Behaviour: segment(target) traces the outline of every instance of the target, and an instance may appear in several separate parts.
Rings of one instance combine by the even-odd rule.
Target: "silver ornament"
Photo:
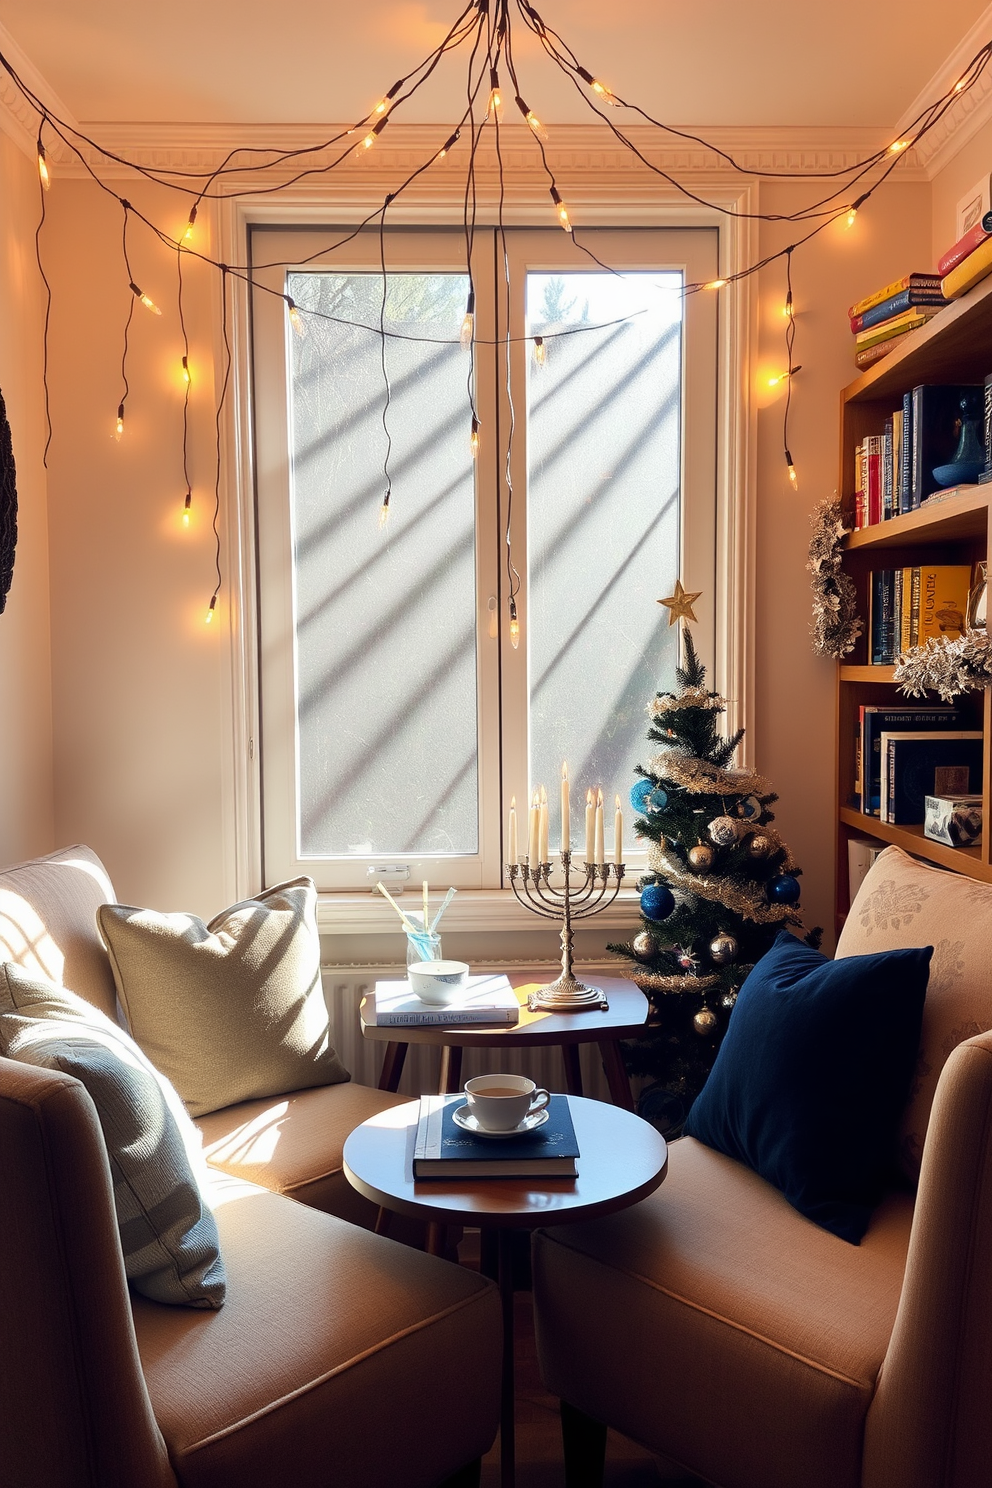
[[[709,825],[708,831],[711,840],[716,846],[727,847],[736,842],[738,835],[738,824],[733,817],[725,815],[715,818]]]
[[[739,947],[735,937],[728,933],[722,931],[710,942],[709,951],[712,960],[717,964],[724,964],[732,962],[737,956]]]
[[[690,849],[688,856],[689,864],[697,873],[706,873],[712,865],[714,857],[712,849],[703,843]]]
[[[658,949],[658,944],[648,932],[642,931],[634,938],[632,945],[635,955],[641,959],[650,959],[655,955]]]
[[[714,1012],[707,1007],[703,1007],[693,1018],[694,1030],[701,1036],[705,1036],[713,1032],[717,1024],[717,1018]]]
[[[765,834],[756,834],[750,838],[748,845],[748,850],[752,857],[759,858],[765,856],[771,849],[772,845],[771,841]]]

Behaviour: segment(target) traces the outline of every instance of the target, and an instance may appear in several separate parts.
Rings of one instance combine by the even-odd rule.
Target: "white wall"
[[[0,133],[0,383],[11,428],[18,487],[18,536],[13,581],[0,622],[0,865],[52,850],[55,845],[53,811],[48,546],[45,473],[42,462],[45,433],[42,375],[42,313],[41,287],[34,255],[34,233],[40,213],[38,177],[32,164],[6,134]]]

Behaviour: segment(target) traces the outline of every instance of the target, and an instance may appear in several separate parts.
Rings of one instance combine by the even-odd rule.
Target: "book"
[[[903,395],[902,414],[902,429],[899,477],[899,512],[904,513],[911,509],[913,428],[912,419],[913,409],[912,392],[908,391]]]
[[[867,329],[903,312],[915,305],[943,307],[946,303],[938,288],[923,287],[905,289],[852,318],[850,324],[853,333]]]
[[[989,230],[984,226],[984,219],[977,223],[967,232],[940,257],[937,264],[937,272],[943,277],[966,258],[990,236]]]
[[[848,314],[851,319],[907,289],[928,287],[939,289],[941,277],[937,272],[915,272],[896,280],[864,298],[849,308]]]
[[[922,645],[931,637],[957,639],[965,632],[972,573],[970,564],[954,565],[921,566],[920,572],[918,644]]]
[[[881,738],[881,820],[891,825],[916,825],[924,822],[926,796],[981,792],[983,737],[981,730],[941,733],[882,733]]]
[[[900,332],[895,335],[887,338],[874,344],[856,349],[855,356],[855,364],[860,370],[879,360],[901,344],[902,333]]]
[[[514,992],[506,976],[502,974],[469,976],[463,993],[457,1001],[443,1006],[429,1006],[414,995],[407,980],[376,981],[370,1016],[365,1017],[369,1026],[406,1027],[434,1026],[439,1027],[479,1024],[514,1025],[519,1021],[519,1005]]]
[[[422,1096],[414,1144],[413,1179],[423,1178],[577,1176],[576,1160],[580,1155],[566,1095],[551,1096],[548,1120],[529,1134],[503,1137],[479,1137],[459,1127],[454,1121],[454,1111],[466,1103],[462,1094]]]
[[[985,465],[984,474],[988,477],[992,477],[992,373],[985,377],[983,407],[983,434]]]
[[[890,519],[894,515],[892,471],[893,443],[893,420],[891,416],[885,420],[884,432],[881,438],[881,516],[883,521]]]
[[[893,663],[895,652],[894,603],[895,570],[873,570],[870,577],[869,638],[869,665],[889,665]]]
[[[945,276],[941,282],[941,290],[945,297],[950,300],[961,296],[992,272],[992,236],[988,236],[980,245]]]
[[[941,489],[932,493],[920,504],[925,507],[941,502],[962,494],[970,493],[978,488],[977,483],[970,483]]]
[[[892,438],[891,483],[892,487],[891,502],[893,515],[898,515],[900,511],[901,472],[902,468],[903,412],[901,407],[893,411],[892,418]]]
[[[860,808],[863,815],[879,816],[881,807],[881,734],[886,731],[920,731],[942,732],[958,725],[960,716],[958,709],[950,705],[927,706],[918,703],[892,706],[876,705],[862,706],[859,711],[862,766],[861,770],[862,784]]]
[[[858,349],[874,344],[879,341],[916,328],[940,312],[941,306],[916,305],[898,315],[868,328],[857,332],[855,338]]]
[[[911,509],[918,509],[923,498],[940,488],[941,483],[933,474],[934,468],[948,464],[953,460],[960,433],[963,399],[979,402],[983,396],[982,385],[927,385],[914,386],[912,395]]]

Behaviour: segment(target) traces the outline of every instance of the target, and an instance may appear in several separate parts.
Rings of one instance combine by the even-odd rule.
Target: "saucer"
[[[452,1114],[453,1121],[460,1127],[475,1136],[486,1138],[508,1138],[534,1132],[549,1119],[549,1109],[545,1107],[530,1113],[514,1128],[504,1131],[491,1131],[482,1127],[466,1104],[455,1109]]]

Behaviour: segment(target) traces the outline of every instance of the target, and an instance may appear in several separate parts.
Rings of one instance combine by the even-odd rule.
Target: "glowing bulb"
[[[120,442],[124,431],[124,404],[122,400],[118,409],[114,435],[115,441]]]
[[[896,140],[889,145],[889,152],[894,154],[902,151],[908,148],[910,142],[907,140]]]
[[[953,92],[958,93],[964,89],[965,85],[965,79],[963,78],[958,80],[954,86]]]
[[[572,228],[567,209],[560,196],[556,188],[553,184],[550,188],[550,194],[557,209],[557,214],[562,228],[568,233],[572,234]]]
[[[787,381],[801,369],[801,363],[792,368],[781,372],[768,378],[768,385],[771,389]]]
[[[518,649],[520,634],[520,629],[515,599],[512,595],[509,598],[509,635],[511,644],[514,650]]]
[[[787,466],[789,481],[794,491],[798,491],[798,483],[797,476],[790,451],[786,448],[784,452]]]
[[[205,624],[211,624],[216,610],[217,597],[215,593],[211,598],[207,613],[205,617]]]
[[[502,97],[500,89],[497,87],[493,88],[489,96],[486,118],[489,119],[495,117],[497,120],[502,121]]]
[[[395,96],[399,91],[403,84],[402,79],[395,83],[391,88],[376,105],[372,113],[377,117],[385,115],[389,110]]]
[[[182,368],[182,374],[184,382],[188,387],[191,382],[190,372],[188,366],[188,360],[186,355],[183,355],[181,360]]]
[[[478,456],[480,444],[480,427],[478,417],[473,413],[472,420],[470,442],[472,455],[474,459]]]
[[[460,130],[456,130],[448,139],[442,147],[435,158],[436,161],[444,159],[447,154],[458,140],[460,137]]]
[[[290,298],[287,299],[288,311],[288,317],[292,328],[296,335],[301,339],[305,338],[307,331],[306,325],[294,301]]]
[[[194,231],[194,227],[197,215],[197,207],[195,202],[191,209],[188,220],[187,226],[184,233],[184,241],[188,241],[192,239]]]
[[[387,489],[384,495],[378,518],[378,526],[380,530],[384,529],[389,518],[391,491]]]
[[[189,528],[191,512],[191,491],[187,491],[184,504],[182,519],[184,527]]]
[[[149,296],[142,291],[132,280],[130,286],[131,290],[143,305],[152,313],[160,316],[162,312]]]
[[[849,210],[846,217],[846,226],[849,230],[853,226],[857,215],[857,208],[852,206]]]
[[[465,315],[462,322],[460,333],[460,345],[466,349],[472,345],[474,334],[474,328],[475,294],[474,289],[469,289]]]
[[[725,286],[728,281],[722,277],[703,284],[703,288],[709,290],[717,290]]]
[[[853,226],[859,209],[868,198],[869,193],[864,193],[855,200],[848,209],[846,217],[846,225],[849,230]]]
[[[37,161],[39,176],[42,184],[45,190],[50,189],[51,181],[50,171],[48,167],[46,155],[40,135],[37,144]]]
[[[544,366],[546,362],[546,346],[541,336],[534,337],[534,358],[537,366]]]
[[[374,144],[378,136],[388,122],[388,114],[383,114],[376,122],[355,148],[353,154],[355,158],[362,158]]]
[[[604,102],[617,107],[618,101],[610,88],[592,76],[584,67],[578,66],[576,70],[578,74],[590,87],[593,92]]]
[[[783,317],[793,320],[795,312],[792,291],[789,290],[787,296],[782,312]]]
[[[542,140],[547,141],[548,137],[547,131],[540,120],[529,107],[523,98],[517,93],[514,101],[529,127]]]

